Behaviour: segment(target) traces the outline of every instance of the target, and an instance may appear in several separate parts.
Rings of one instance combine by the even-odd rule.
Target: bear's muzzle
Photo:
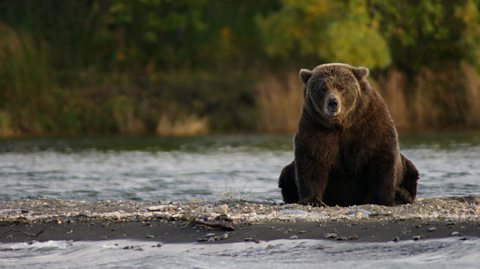
[[[330,117],[334,117],[338,115],[341,111],[341,105],[339,100],[336,95],[331,94],[326,100],[325,108],[326,112],[325,114],[329,116]]]

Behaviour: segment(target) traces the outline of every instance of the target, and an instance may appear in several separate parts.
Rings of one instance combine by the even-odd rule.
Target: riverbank
[[[325,207],[319,208],[294,204],[290,205],[236,201],[229,201],[213,203],[197,201],[178,203],[123,201],[104,201],[94,202],[63,200],[17,200],[0,202],[0,242],[20,242],[56,240],[79,240],[136,239],[165,243],[198,242],[233,242],[248,241],[255,242],[279,239],[321,239],[358,242],[383,242],[395,240],[419,240],[437,238],[453,237],[464,240],[474,237],[480,237],[480,196],[467,196],[418,199],[414,204],[391,207],[368,205],[345,207]]]

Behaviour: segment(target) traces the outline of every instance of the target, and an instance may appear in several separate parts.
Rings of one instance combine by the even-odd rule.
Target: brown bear
[[[366,67],[353,67],[346,64],[333,63],[320,65],[311,70],[301,69],[299,75],[304,84],[304,102],[301,116],[294,140],[294,161],[282,170],[279,181],[284,202],[332,206],[337,205],[346,206],[371,203],[389,206],[414,202],[419,174],[413,163],[400,154],[396,128],[381,95],[369,85],[366,78],[369,72]]]

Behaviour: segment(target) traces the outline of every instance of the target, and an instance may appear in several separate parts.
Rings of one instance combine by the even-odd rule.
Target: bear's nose
[[[327,106],[330,111],[336,111],[338,107],[338,100],[334,97],[329,97],[328,101],[327,102]]]

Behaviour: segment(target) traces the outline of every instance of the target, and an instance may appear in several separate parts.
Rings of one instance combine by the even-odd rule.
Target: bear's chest
[[[368,194],[367,187],[368,185],[365,173],[367,162],[365,155],[361,148],[354,145],[350,145],[347,147],[339,148],[336,161],[333,164],[329,173],[327,184],[324,196],[324,202],[329,205],[337,205],[346,206],[356,204],[362,204],[367,198]]]
[[[332,170],[338,170],[337,173],[346,174],[350,176],[358,175],[363,173],[363,169],[366,165],[369,157],[369,145],[367,145],[353,141],[340,141],[338,149],[336,158],[332,166]]]

